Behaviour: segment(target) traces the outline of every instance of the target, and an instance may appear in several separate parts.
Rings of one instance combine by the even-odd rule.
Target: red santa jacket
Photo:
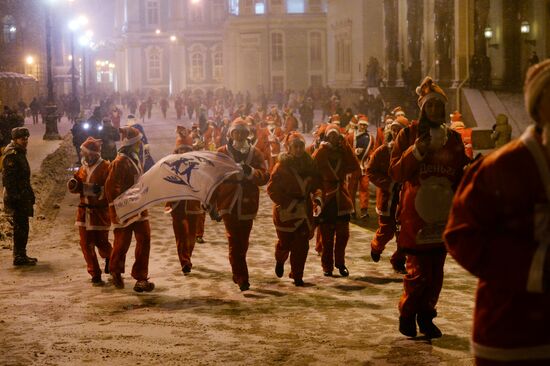
[[[351,197],[347,185],[347,175],[359,169],[359,163],[354,153],[346,141],[343,139],[340,145],[336,150],[327,143],[321,143],[321,146],[314,152],[313,157],[318,167],[321,177],[321,183],[323,194],[324,207],[330,204],[332,200],[335,200],[337,216],[341,216],[349,214],[353,212],[353,207]]]
[[[289,133],[298,129],[298,121],[295,116],[291,115],[288,115],[285,120],[284,127],[284,135],[288,135]]]
[[[282,141],[284,137],[284,132],[280,127],[276,127],[271,130],[268,128],[265,129],[265,135],[267,139],[268,143],[268,156],[266,156],[266,159],[277,157],[281,152],[281,147]]]
[[[257,213],[259,205],[259,191],[258,186],[263,186],[268,182],[269,176],[265,164],[263,155],[257,148],[251,148],[243,160],[239,159],[226,144],[218,149],[219,152],[229,155],[235,162],[246,164],[252,167],[253,169],[250,175],[239,180],[235,177],[230,177],[219,186],[215,191],[213,201],[216,202],[217,208],[220,215],[232,214],[237,216],[239,220],[250,220],[254,219]]]
[[[279,161],[275,166],[267,187],[267,192],[274,204],[273,209],[273,220],[277,230],[285,232],[295,232],[305,221],[311,231],[314,227],[313,222],[313,210],[312,199],[321,199],[320,182],[319,175],[313,160],[308,154],[304,157],[310,162],[309,166],[304,172],[300,172],[294,165],[291,157],[288,154],[284,153],[279,156]]]
[[[69,192],[80,194],[80,202],[77,212],[75,225],[84,227],[88,230],[109,230],[111,224],[109,216],[109,207],[105,194],[104,185],[109,173],[109,163],[101,158],[92,166],[82,165],[73,177],[79,182],[75,187],[68,184]],[[94,184],[98,186],[99,193],[92,192]]]
[[[451,128],[460,134],[465,147],[465,152],[467,156],[471,159],[473,159],[473,152],[472,133],[472,129],[470,128],[466,128],[464,124],[461,122],[454,122],[451,124]]]
[[[125,154],[119,152],[116,159],[111,162],[108,176],[105,183],[105,193],[107,200],[109,203],[109,214],[114,228],[120,228],[125,227],[136,221],[143,221],[148,219],[148,211],[146,210],[122,223],[118,222],[115,209],[114,210],[113,202],[117,197],[135,184],[143,173],[143,168],[140,163],[136,163],[136,161]]]
[[[390,164],[390,159],[392,148],[387,144],[383,144],[374,151],[370,159],[366,169],[366,173],[369,179],[376,187],[376,212],[381,216],[390,216],[392,203],[394,199],[399,199],[394,195],[398,195],[398,189],[395,182],[391,179],[388,172]]]
[[[550,259],[550,162],[533,128],[529,128],[523,136],[474,164],[466,173],[456,193],[445,234],[445,241],[450,254],[460,264],[479,279],[475,306],[472,349],[476,356],[491,360],[518,362],[537,359],[550,361]]]
[[[375,141],[374,149],[376,149],[381,146],[385,143],[384,131],[384,127],[378,127],[377,130]]]
[[[374,147],[375,143],[374,138],[367,132],[359,134],[355,129],[346,135],[346,139],[352,150],[355,154],[359,162],[360,167],[363,172],[371,156],[374,151]]]
[[[400,234],[397,240],[400,247],[412,251],[421,251],[444,247],[442,235],[445,226],[455,190],[463,174],[463,169],[469,161],[464,152],[464,147],[459,134],[446,128],[447,141],[441,149],[435,152],[428,152],[421,157],[415,146],[415,141],[418,135],[418,123],[405,128],[399,133],[392,150],[389,173],[394,181],[402,183],[402,189],[398,215],[401,226]]]

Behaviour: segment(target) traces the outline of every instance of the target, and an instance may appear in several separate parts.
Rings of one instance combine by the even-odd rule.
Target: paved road
[[[400,277],[391,270],[389,255],[396,245],[391,243],[381,262],[376,264],[369,260],[369,244],[373,232],[353,225],[347,253],[347,263],[351,273],[349,278],[327,278],[323,276],[319,258],[311,247],[305,271],[306,288],[296,288],[286,276],[281,279],[275,278],[273,252],[276,238],[271,217],[271,202],[262,190],[260,212],[254,224],[248,258],[251,276],[252,290],[242,294],[232,282],[223,225],[207,220],[206,243],[195,247],[193,273],[183,277],[177,258],[170,217],[162,213],[162,206],[151,209],[152,243],[149,275],[158,287],[151,294],[137,294],[132,291],[133,280],[126,274],[127,289],[117,290],[109,284],[99,288],[90,286],[73,221],[77,200],[70,194],[63,198],[57,219],[42,232],[33,231],[29,248],[41,260],[36,268],[18,269],[11,267],[9,250],[0,250],[0,335],[3,345],[0,349],[0,363],[13,364],[171,364],[214,365],[221,364],[314,365],[339,364],[362,365],[470,365],[469,340],[475,280],[448,258],[437,321],[445,334],[443,338],[430,342],[425,339],[406,339],[397,332],[397,305],[402,286]],[[151,150],[156,159],[173,149],[176,121],[171,118],[167,121],[156,118],[144,124],[151,144]],[[131,249],[126,264],[129,273],[133,255]]]

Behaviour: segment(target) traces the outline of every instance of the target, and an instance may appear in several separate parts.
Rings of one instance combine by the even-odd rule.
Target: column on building
[[[407,0],[407,48],[409,56],[409,62],[406,73],[405,82],[408,87],[413,87],[421,81],[422,75],[422,67],[421,54],[423,31],[423,11],[424,5],[422,0]]]
[[[452,61],[454,54],[454,19],[453,15],[454,5],[454,0],[435,0],[434,6],[435,22],[434,36],[435,42],[436,72],[436,79],[443,85],[450,85],[452,78]]]
[[[399,45],[398,38],[398,5],[397,0],[384,0],[384,31],[386,58],[387,82],[388,86],[395,86],[397,78],[397,66],[399,58],[398,45]]]

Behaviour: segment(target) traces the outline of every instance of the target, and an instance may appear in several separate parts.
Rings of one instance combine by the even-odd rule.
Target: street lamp
[[[177,37],[175,35],[171,35],[173,36],[170,36],[170,41],[173,42],[177,41]]]
[[[82,35],[79,39],[79,44],[82,48],[83,55],[82,60],[82,81],[83,93],[85,99],[87,93],[86,90],[86,50],[91,44],[91,40],[93,36],[93,32],[91,30],[87,30],[84,35]]]
[[[75,32],[84,26],[88,24],[88,19],[85,15],[81,15],[76,18],[68,22],[68,27],[71,32],[70,44],[71,46],[71,87],[73,99],[77,99],[78,101],[77,87],[75,73],[76,72],[74,51],[74,40]],[[80,106],[77,112],[75,106],[75,112],[80,113]]]
[[[57,107],[55,104],[53,89],[52,64],[52,55],[51,44],[52,40],[51,33],[51,7],[55,2],[55,0],[47,0],[45,7],[46,52],[47,84],[47,98],[45,122],[45,133],[43,137],[44,140],[57,140],[62,139],[58,132],[57,119]]]

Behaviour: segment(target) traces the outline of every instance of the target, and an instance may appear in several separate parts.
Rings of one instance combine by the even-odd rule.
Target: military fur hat
[[[418,98],[418,105],[422,111],[424,105],[428,100],[436,98],[444,103],[447,103],[448,99],[446,95],[442,89],[435,83],[431,77],[427,76],[422,82],[416,89],[416,93],[419,97]]]
[[[28,129],[24,127],[16,127],[11,130],[11,134],[12,140],[13,140],[25,137],[30,137],[30,134]]]

